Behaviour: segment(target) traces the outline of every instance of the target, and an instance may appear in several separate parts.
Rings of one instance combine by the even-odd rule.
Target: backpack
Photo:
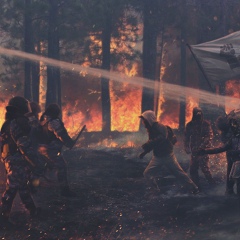
[[[177,141],[177,138],[173,131],[171,127],[166,125],[167,131],[167,139],[170,141],[172,145],[175,145]]]

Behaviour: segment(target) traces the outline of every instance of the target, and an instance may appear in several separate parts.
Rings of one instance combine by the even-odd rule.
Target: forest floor
[[[142,174],[151,156],[143,160],[139,160],[136,155],[136,149],[107,149],[103,150],[79,149],[64,152],[64,156],[68,164],[68,174],[71,187],[76,193],[78,197],[68,198],[60,196],[57,181],[53,172],[48,173],[49,182],[43,180],[34,198],[36,202],[42,209],[42,214],[40,218],[31,220],[28,213],[24,208],[18,196],[16,197],[10,218],[14,225],[12,229],[0,229],[0,239],[9,240],[21,240],[25,239],[36,240],[91,240],[95,239],[104,240],[120,239],[139,240],[181,240],[185,239],[208,240],[233,240],[240,239],[240,218],[239,199],[235,197],[228,197],[224,195],[225,187],[224,170],[225,164],[216,164],[213,159],[211,163],[216,165],[212,169],[217,184],[213,186],[208,185],[201,174],[201,180],[203,187],[203,192],[198,195],[193,195],[185,191],[174,178],[167,178],[161,188],[162,192],[147,191]],[[187,172],[188,160],[183,157],[179,162]],[[5,190],[5,175],[1,174],[1,193]],[[4,173],[3,166],[1,166],[1,173]],[[179,158],[183,155],[177,154]]]

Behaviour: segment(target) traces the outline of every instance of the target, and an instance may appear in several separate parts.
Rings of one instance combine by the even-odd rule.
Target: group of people
[[[1,198],[0,223],[1,226],[10,224],[9,219],[13,202],[15,197],[18,192],[22,202],[32,217],[38,216],[41,210],[35,205],[32,195],[39,183],[39,178],[43,176],[48,169],[57,169],[57,174],[61,195],[67,197],[75,196],[74,192],[70,190],[67,175],[67,167],[61,152],[63,146],[72,148],[75,142],[69,135],[61,119],[61,108],[55,103],[48,105],[39,119],[41,110],[40,106],[34,102],[30,102],[22,96],[17,96],[10,99],[6,107],[5,120],[1,128],[1,160],[5,165],[7,181],[6,182],[6,189]],[[171,128],[159,122],[154,112],[150,110],[143,112],[140,117],[148,133],[149,140],[142,146],[143,152],[138,156],[142,159],[149,152],[153,151],[153,156],[143,174],[147,181],[159,189],[158,183],[155,178],[159,176],[159,171],[164,167],[181,182],[186,186],[191,193],[197,194],[202,190],[198,172],[200,168],[209,184],[215,184],[209,166],[209,154],[215,154],[226,151],[227,163],[227,175],[226,194],[234,194],[234,184],[236,181],[237,189],[237,194],[240,195],[240,111],[233,111],[228,115],[219,117],[216,123],[221,133],[223,145],[221,147],[213,148],[211,143],[213,136],[211,125],[203,116],[203,111],[197,107],[193,109],[192,120],[186,124],[184,135],[184,149],[187,154],[191,154],[190,167],[190,176],[186,173],[180,165],[174,153],[174,145],[177,140]]]
[[[31,218],[40,215],[40,209],[35,205],[32,194],[39,185],[39,180],[45,173],[49,169],[57,169],[57,176],[60,188],[61,195],[67,197],[71,197],[76,194],[70,190],[67,175],[67,167],[61,152],[63,145],[73,148],[74,142],[69,135],[60,117],[61,113],[60,107],[54,103],[48,105],[39,120],[39,115],[41,111],[40,106],[34,102],[30,102],[22,96],[17,96],[10,99],[6,107],[5,120],[1,128],[1,151],[2,149],[1,160],[5,164],[6,176],[6,189],[3,194],[1,199],[0,222],[0,226],[6,226],[10,223],[9,219],[14,199],[18,191],[21,200],[27,210],[29,210]]]
[[[154,112],[150,110],[143,112],[140,117],[148,133],[148,141],[142,145],[143,152],[138,156],[142,159],[147,153],[153,151],[153,155],[143,174],[149,184],[150,184],[159,190],[159,186],[155,178],[159,178],[159,174],[163,168],[167,169],[169,173],[173,175],[189,189],[191,193],[196,194],[202,191],[199,175],[199,168],[200,168],[209,184],[214,185],[216,183],[211,173],[209,163],[209,154],[216,154],[222,152],[226,152],[227,165],[226,188],[226,194],[229,195],[235,194],[234,189],[235,182],[237,187],[237,195],[240,195],[240,110],[235,110],[224,116],[219,116],[216,122],[216,126],[220,132],[222,143],[220,147],[213,148],[212,141],[214,134],[210,122],[204,119],[202,108],[196,107],[193,109],[192,120],[186,124],[184,135],[184,149],[187,154],[191,154],[190,165],[190,178],[182,168],[178,162],[174,153],[173,147],[175,142],[170,141],[172,137],[168,130],[169,127],[164,125],[158,121]]]

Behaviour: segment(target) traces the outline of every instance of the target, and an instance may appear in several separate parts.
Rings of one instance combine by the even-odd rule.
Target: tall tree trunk
[[[32,63],[32,91],[33,101],[39,103],[39,94],[40,90],[39,92],[40,78],[40,63],[38,62],[34,63]],[[38,43],[36,47],[36,49],[37,49],[35,53],[38,54],[40,53],[40,43]]]
[[[31,4],[31,0],[25,0],[25,4],[24,23],[24,51],[30,53],[32,53],[33,49],[32,44],[33,46],[32,39],[32,23]],[[32,100],[32,90],[31,71],[31,61],[25,60],[24,65],[25,80],[24,85],[24,97],[28,99],[28,100]]]
[[[222,36],[223,36],[227,35],[226,24],[227,19],[228,17],[227,4],[226,0],[221,0],[221,26],[220,24],[221,28],[220,31]],[[224,82],[225,83],[220,83],[219,86],[219,94],[223,96],[225,96],[226,92],[226,83]],[[224,99],[221,99],[221,106],[224,110],[225,112],[225,103]]]
[[[49,12],[49,23],[48,34],[48,57],[51,58],[59,60],[59,39],[58,18],[58,1],[56,0],[49,0],[50,7]],[[47,69],[47,88],[46,101],[46,105],[50,104],[51,103],[58,103],[58,105],[61,101],[61,93],[59,93],[60,75],[60,70],[58,67],[54,67],[48,66]]]
[[[33,63],[32,66],[32,94],[33,98],[32,96],[33,101],[39,103],[39,91],[40,77],[39,79],[40,75],[40,64],[38,63]]]
[[[110,133],[111,129],[111,109],[110,100],[109,83],[109,79],[102,78],[101,81],[101,87],[102,107],[102,123],[103,121],[102,131],[107,134]],[[110,52],[111,32],[111,28],[112,20],[111,15],[107,15],[106,18],[105,23],[105,27],[103,28],[102,35],[102,69],[109,70],[110,70]]]
[[[164,41],[164,27],[163,25],[160,40],[161,42],[159,51],[158,55],[157,64],[158,68],[157,66],[157,79],[158,81],[156,85],[157,85],[157,89],[155,89],[155,105],[154,103],[155,107],[155,111],[157,114],[159,106],[160,91],[161,77],[162,77],[161,75],[162,59],[163,55]]]
[[[181,60],[180,79],[181,85],[182,87],[186,87],[186,12],[187,14],[186,7],[186,0],[182,0],[181,5],[182,5],[181,14],[181,56]],[[186,95],[180,102],[179,122],[179,131],[184,130],[185,126],[186,116]]]
[[[158,21],[157,17],[158,9],[158,5],[157,0],[144,0],[144,8],[143,13],[144,21],[143,19],[144,24],[143,37],[143,54],[142,58],[143,70],[143,77],[155,81],[157,78],[156,72],[157,52],[157,41]],[[142,93],[142,112],[148,110],[154,110],[154,89],[150,89],[144,87]]]

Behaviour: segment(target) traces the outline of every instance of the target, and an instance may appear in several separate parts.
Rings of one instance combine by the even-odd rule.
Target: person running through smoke
[[[59,106],[54,103],[49,104],[45,111],[40,118],[40,123],[42,130],[41,136],[39,142],[38,152],[47,159],[50,164],[51,162],[51,168],[57,169],[57,174],[58,180],[60,187],[62,197],[63,196],[70,197],[74,197],[76,194],[70,190],[67,175],[67,166],[65,161],[61,153],[62,148],[65,144],[66,147],[72,148],[74,144],[74,140],[72,140],[64,126],[64,124],[60,118],[61,111]]]
[[[164,166],[167,170],[182,182],[191,192],[195,194],[199,192],[198,187],[194,183],[188,176],[181,167],[177,160],[175,155],[173,151],[173,145],[168,137],[168,131],[166,126],[157,121],[155,113],[150,110],[146,110],[148,111],[143,112],[140,117],[148,133],[148,137],[149,139],[146,143],[142,145],[143,152],[139,156],[140,160],[149,152],[153,151],[153,156],[148,165],[144,171],[143,175],[147,180],[148,182],[156,184],[155,178],[160,175],[158,174]]]
[[[184,146],[186,154],[191,154],[190,167],[190,176],[196,185],[201,189],[199,175],[199,166],[202,171],[209,184],[214,184],[215,182],[212,176],[209,165],[209,157],[207,154],[202,156],[196,155],[196,150],[199,148],[206,148],[211,146],[211,141],[213,137],[213,133],[211,125],[208,121],[204,119],[202,109],[196,106],[193,110],[192,120],[186,124],[184,136]]]
[[[25,115],[31,111],[29,103],[24,97],[17,96],[10,99],[7,107],[6,108],[5,121],[2,126],[1,130],[2,138],[2,160],[5,166],[7,176],[6,189],[2,196],[1,203],[0,225],[6,226],[10,223],[9,219],[14,199],[18,191],[21,200],[24,205],[30,212],[31,217],[38,216],[39,214],[39,208],[36,207],[30,192],[28,185],[29,175],[29,171],[34,171],[34,174],[40,176],[44,170],[44,166],[39,159],[31,143],[29,136],[31,129],[28,119]]]
[[[237,187],[237,195],[240,196],[240,110],[239,110],[232,112],[234,113],[229,116],[229,123],[232,133],[232,134],[228,141],[223,146],[215,148],[202,148],[198,149],[197,153],[198,155],[211,154],[215,154],[223,152],[227,152],[228,154],[229,160],[230,158],[232,162],[232,166],[229,172],[229,180],[236,183]]]

